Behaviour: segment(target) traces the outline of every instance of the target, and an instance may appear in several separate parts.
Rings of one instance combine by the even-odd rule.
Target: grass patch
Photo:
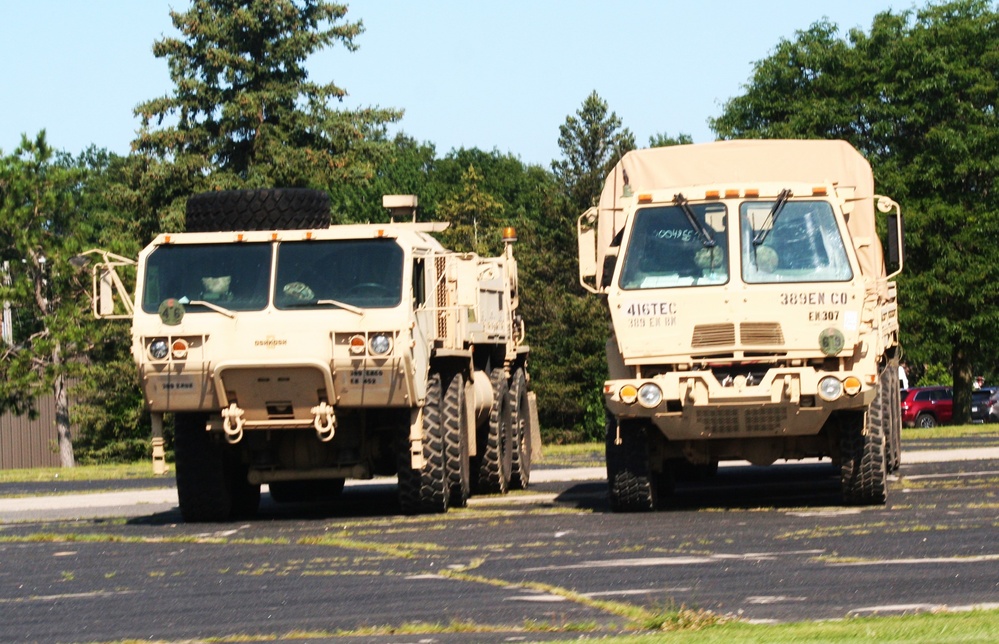
[[[56,467],[21,469],[0,470],[0,483],[17,482],[87,481],[138,479],[153,477],[151,461],[141,461],[127,464],[89,465],[66,468],[60,468]]]
[[[931,428],[902,428],[902,440],[920,441],[930,439],[948,439],[990,436],[999,437],[999,424],[968,424],[970,425],[939,426]]]

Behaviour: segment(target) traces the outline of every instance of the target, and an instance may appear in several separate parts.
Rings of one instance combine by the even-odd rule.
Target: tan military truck
[[[739,140],[632,151],[624,156],[607,178],[597,206],[580,215],[578,223],[580,280],[585,288],[606,298],[613,330],[606,349],[610,378],[605,382],[607,471],[612,507],[625,511],[656,509],[674,490],[675,481],[714,474],[720,460],[746,460],[758,466],[781,460],[828,456],[839,468],[845,502],[876,505],[886,501],[886,476],[900,464],[899,341],[895,275],[901,270],[902,236],[900,209],[891,199],[875,195],[871,166],[854,148],[842,141]],[[876,228],[875,209],[887,216],[888,266]]]
[[[162,462],[163,414],[174,414],[177,488],[181,513],[186,521],[220,521],[254,514],[264,483],[278,502],[332,498],[341,492],[346,479],[398,475],[400,507],[406,513],[443,512],[450,506],[464,506],[472,490],[494,493],[528,485],[536,423],[532,423],[524,323],[518,313],[518,287],[513,228],[504,231],[505,251],[498,258],[448,251],[430,234],[446,228],[446,223],[415,223],[415,196],[385,196],[383,204],[393,212],[393,223],[331,226],[329,200],[323,192],[293,189],[211,192],[193,196],[187,203],[187,232],[158,235],[138,256],[134,301],[120,301],[124,286],[115,271],[123,258],[105,253],[94,268],[95,313],[100,317],[132,317],[133,354],[154,427],[154,461]],[[413,221],[394,222],[401,214]]]

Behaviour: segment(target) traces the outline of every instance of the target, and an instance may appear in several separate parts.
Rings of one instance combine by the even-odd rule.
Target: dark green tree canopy
[[[143,124],[133,147],[148,160],[142,175],[148,190],[161,192],[168,203],[197,191],[212,188],[284,186],[327,187],[334,182],[370,177],[384,146],[384,126],[402,116],[398,110],[371,108],[353,111],[335,109],[347,91],[333,83],[310,82],[304,63],[312,53],[338,44],[354,51],[356,37],[364,30],[361,22],[346,22],[347,6],[319,0],[195,0],[190,10],[170,13],[181,38],[161,38],[153,47],[154,56],[167,59],[175,89],[171,95],[144,102],[135,109]]]
[[[557,182],[563,187],[571,203],[581,211],[591,206],[600,193],[604,178],[610,169],[624,154],[636,147],[634,135],[626,128],[622,128],[622,120],[613,112],[608,113],[608,104],[594,91],[585,100],[575,116],[569,115],[560,129],[558,144],[564,159],[552,162],[552,168]]]

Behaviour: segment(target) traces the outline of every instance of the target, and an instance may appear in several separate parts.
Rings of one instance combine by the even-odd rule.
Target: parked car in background
[[[990,396],[988,403],[988,422],[999,422],[999,388]]]
[[[951,387],[943,386],[929,386],[912,388],[901,391],[902,422],[904,426],[927,428],[950,422],[953,414],[953,395]]]
[[[990,419],[990,399],[996,393],[990,388],[983,388],[981,389],[972,391],[971,410],[971,421],[974,423],[981,423],[992,422]]]

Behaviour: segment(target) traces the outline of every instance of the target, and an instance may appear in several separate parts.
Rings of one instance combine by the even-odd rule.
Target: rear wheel
[[[486,430],[479,435],[476,461],[477,481],[476,490],[481,493],[492,494],[505,494],[509,489],[512,467],[511,430],[507,397],[508,385],[505,370],[497,367],[490,372],[490,380],[493,397]]]
[[[620,512],[652,511],[656,506],[656,498],[660,491],[650,468],[647,430],[643,425],[629,421],[618,421],[608,412],[606,426],[606,462],[610,501],[612,510]]]
[[[886,418],[887,428],[886,427],[888,449],[887,470],[888,474],[894,474],[900,469],[901,461],[901,400],[899,383],[897,358],[889,361],[882,375],[881,382],[882,397],[886,400],[887,410]]]
[[[931,428],[936,427],[938,423],[936,419],[932,414],[928,413],[922,413],[916,418],[915,425],[921,428]]]
[[[398,476],[400,505],[404,513],[410,514],[446,512],[448,505],[448,492],[441,418],[441,407],[442,387],[440,374],[432,372],[428,380],[427,395],[423,411],[423,426],[422,437],[424,465],[419,470],[411,468],[411,459],[407,434],[403,447],[398,450]]]
[[[470,471],[465,384],[465,379],[463,373],[456,373],[450,380],[443,401],[441,417],[445,447],[445,463],[449,500],[449,505],[456,507],[465,507],[470,496]]]
[[[512,445],[511,454],[512,460],[510,485],[511,489],[526,489],[529,485],[531,465],[531,427],[528,388],[526,374],[522,368],[518,368],[514,373],[507,395],[511,430]]]
[[[175,418],[175,451],[178,498],[181,514],[186,522],[221,522],[254,516],[258,508],[260,496],[260,486],[249,483],[247,479],[248,467],[241,463],[237,449],[214,439],[206,429],[207,415],[198,413],[176,413]]]

